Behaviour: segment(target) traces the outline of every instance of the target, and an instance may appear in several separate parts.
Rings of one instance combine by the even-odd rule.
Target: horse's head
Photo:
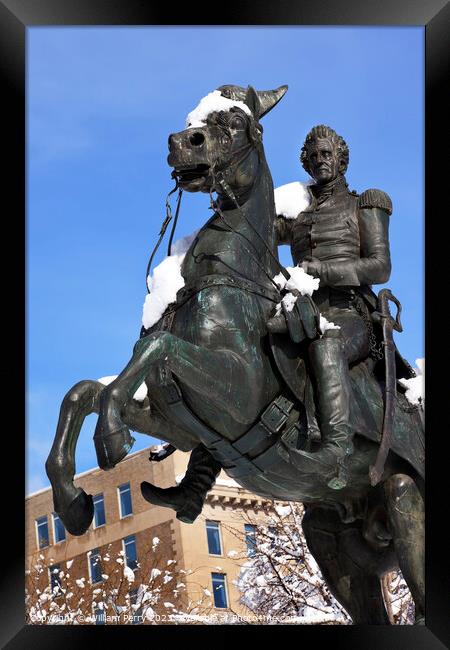
[[[247,89],[237,86],[227,85],[219,88],[202,99],[197,108],[188,115],[185,130],[169,135],[169,151],[168,162],[174,169],[180,188],[191,192],[219,190],[216,185],[217,175],[221,175],[237,195],[253,184],[258,168],[259,153],[262,149],[262,127],[258,121],[274,107],[287,91],[287,85],[271,91],[255,91],[250,85]]]

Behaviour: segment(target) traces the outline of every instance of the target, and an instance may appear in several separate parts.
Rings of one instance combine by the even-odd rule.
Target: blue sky
[[[263,119],[265,149],[275,186],[308,178],[297,160],[305,135],[314,124],[327,123],[345,138],[351,150],[347,177],[351,189],[381,188],[391,196],[394,207],[390,229],[393,272],[387,284],[402,303],[404,332],[395,336],[401,352],[411,363],[424,355],[424,113],[424,32],[422,27],[273,27],[235,28],[203,27],[45,28],[28,28],[27,80],[27,493],[48,485],[43,465],[52,443],[62,397],[78,380],[119,373],[129,359],[140,329],[143,302],[146,294],[145,269],[165,212],[165,197],[173,185],[166,160],[168,134],[183,129],[185,117],[205,94],[224,84],[252,85],[259,90],[289,84],[289,91],[275,109]],[[198,228],[210,217],[208,196],[184,194],[177,238]],[[97,416],[87,417],[77,448],[77,473],[97,465],[92,438]],[[152,444],[150,438],[138,435],[134,451]],[[290,265],[289,250],[282,250],[281,260]],[[155,264],[165,256],[163,245]]]

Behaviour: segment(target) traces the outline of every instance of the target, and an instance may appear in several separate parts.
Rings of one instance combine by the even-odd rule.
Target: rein
[[[178,188],[178,181],[175,177],[175,187],[168,193],[166,200],[166,216],[162,224],[159,235],[159,238],[151,254],[146,271],[146,282],[147,292],[150,293],[149,284],[149,278],[151,266],[156,253],[163,239],[168,226],[173,217],[171,207],[169,202],[169,198]],[[179,188],[175,217],[168,245],[168,254],[170,257],[172,243],[178,219],[183,189]]]
[[[254,233],[258,237],[284,277],[289,280],[291,276],[281,264],[270,248],[265,240],[247,217],[239,204],[235,195],[223,176],[223,170],[218,170],[218,172],[213,168],[212,173],[213,181],[212,186],[213,188],[216,180],[222,188],[227,198],[231,199],[243,219]],[[244,239],[253,247],[254,251],[258,254],[255,244],[242,233],[238,231],[227,221],[218,203],[212,198],[212,189],[210,189],[210,197],[211,207],[217,212],[230,231]],[[258,257],[253,254],[246,246],[244,246],[247,252],[258,267],[275,287],[279,293],[279,288],[265,268],[259,261]],[[253,144],[249,143],[236,152],[245,151],[245,155],[240,157],[236,160],[231,162],[227,169],[235,166],[244,160],[249,155],[253,148]]]

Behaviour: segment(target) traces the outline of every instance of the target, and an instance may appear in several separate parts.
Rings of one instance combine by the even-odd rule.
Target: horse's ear
[[[252,113],[256,121],[258,121],[259,116],[261,112],[261,105],[256,91],[252,86],[248,86],[246,92],[244,102],[248,107]]]

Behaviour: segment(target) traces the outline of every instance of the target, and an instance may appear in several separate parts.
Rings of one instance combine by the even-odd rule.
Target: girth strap
[[[176,306],[177,308],[191,297],[203,289],[212,286],[229,286],[238,288],[245,291],[257,294],[270,300],[277,303],[281,300],[281,295],[274,288],[261,285],[255,282],[239,276],[233,276],[214,274],[210,274],[199,279],[194,284],[185,286],[177,292],[177,299]]]
[[[282,394],[273,400],[251,428],[235,441],[231,442],[203,423],[189,408],[184,401],[179,387],[169,370],[160,366],[160,387],[171,413],[180,424],[198,437],[214,458],[222,464],[228,475],[236,478],[251,474],[261,473],[280,458],[277,451],[281,435],[284,431],[293,403]]]

